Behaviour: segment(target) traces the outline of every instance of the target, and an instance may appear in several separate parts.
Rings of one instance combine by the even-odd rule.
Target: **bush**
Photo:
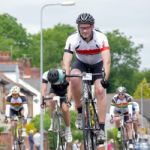
[[[0,127],[0,133],[5,131],[5,127],[1,126],[3,127]]]

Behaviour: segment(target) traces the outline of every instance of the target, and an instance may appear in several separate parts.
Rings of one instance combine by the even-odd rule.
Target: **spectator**
[[[30,130],[30,131],[28,139],[30,147],[30,150],[33,150],[34,148],[33,133],[33,130]]]
[[[40,150],[40,142],[41,136],[39,132],[39,130],[36,130],[38,131],[34,134],[33,138],[34,144],[36,148],[36,150]]]

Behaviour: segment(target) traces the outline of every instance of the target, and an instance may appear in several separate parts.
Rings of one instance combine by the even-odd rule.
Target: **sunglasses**
[[[120,93],[117,95],[122,95],[120,96],[126,95],[124,93]]]

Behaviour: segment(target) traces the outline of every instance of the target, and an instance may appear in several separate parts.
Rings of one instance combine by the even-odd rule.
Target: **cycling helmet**
[[[95,20],[92,15],[91,15],[88,13],[84,13],[80,14],[76,20],[76,23],[79,24],[89,24],[93,25],[95,21]]]
[[[10,91],[11,94],[19,94],[20,92],[20,88],[17,86],[13,86]]]
[[[47,76],[49,82],[53,84],[59,84],[63,82],[64,82],[65,74],[63,70],[59,69],[50,69]]]
[[[59,74],[57,69],[50,69],[48,73],[48,77],[47,75],[48,80],[50,83],[54,83],[57,82],[58,78],[59,80]]]
[[[117,88],[116,93],[126,93],[126,88],[122,86],[121,86]]]

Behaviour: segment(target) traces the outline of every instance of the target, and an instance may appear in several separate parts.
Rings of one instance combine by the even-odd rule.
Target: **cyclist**
[[[121,86],[122,87],[118,87],[116,91],[116,95],[112,98],[112,101],[110,109],[110,114],[112,118],[113,119],[110,119],[114,121],[116,126],[118,129],[118,133],[117,137],[120,138],[121,138],[121,134],[120,121],[119,115],[123,113],[125,115],[124,118],[124,122],[126,123],[125,125],[127,132],[127,136],[129,140],[129,149],[133,149],[132,131],[132,122],[131,118],[133,113],[132,110],[132,103],[131,103],[133,99],[132,96],[131,96],[127,93],[126,88]]]
[[[133,117],[133,126],[135,134],[135,138],[137,139],[138,137],[138,129],[140,124],[139,123],[139,116],[140,118],[139,114],[140,112],[139,108],[139,104],[137,102],[133,101],[132,103]]]
[[[51,69],[45,72],[44,71],[42,82],[42,96],[45,97],[47,93],[48,87],[48,83],[52,84],[51,85],[50,92],[50,96],[59,96],[63,97],[66,96],[67,92],[67,88],[69,84],[68,83],[65,79],[64,81],[63,74],[64,74],[62,70],[58,69]],[[71,142],[72,140],[72,135],[70,125],[70,115],[69,111],[70,101],[66,101],[66,99],[61,100],[61,106],[65,123],[66,127],[65,133],[65,137],[67,142]],[[50,101],[50,116],[55,108],[55,103],[52,101]],[[50,132],[52,129],[53,120],[51,116],[51,124],[49,130]]]
[[[108,80],[110,71],[111,59],[110,51],[108,41],[106,36],[101,32],[94,29],[94,26],[95,20],[91,14],[87,13],[81,13],[76,20],[78,31],[70,36],[68,38],[66,42],[64,54],[63,58],[64,68],[66,70],[66,74],[79,74],[83,72],[97,73],[101,73],[104,67],[105,73],[105,79],[100,79],[103,77],[101,76],[94,76],[93,80],[97,102],[98,114],[100,123],[99,124],[101,129],[99,133],[98,140],[99,138],[100,143],[104,143],[105,120],[106,110],[106,96],[105,89],[103,89],[108,87]],[[76,127],[80,129],[82,128],[82,107],[80,99],[81,99],[81,79],[77,78],[71,78],[66,80],[70,80],[71,84],[71,90],[73,99],[74,99],[78,114],[76,122]],[[76,59],[72,67],[72,71],[70,68],[73,56],[73,53],[77,54],[76,55]]]
[[[27,121],[28,109],[27,100],[25,95],[24,95],[20,92],[20,88],[17,86],[13,86],[10,90],[10,92],[7,96],[6,102],[7,100],[6,107],[5,116],[5,120],[6,124],[8,122],[8,118],[13,118],[15,116],[23,117],[23,124],[22,135],[23,137],[26,136],[26,131],[25,126]]]

